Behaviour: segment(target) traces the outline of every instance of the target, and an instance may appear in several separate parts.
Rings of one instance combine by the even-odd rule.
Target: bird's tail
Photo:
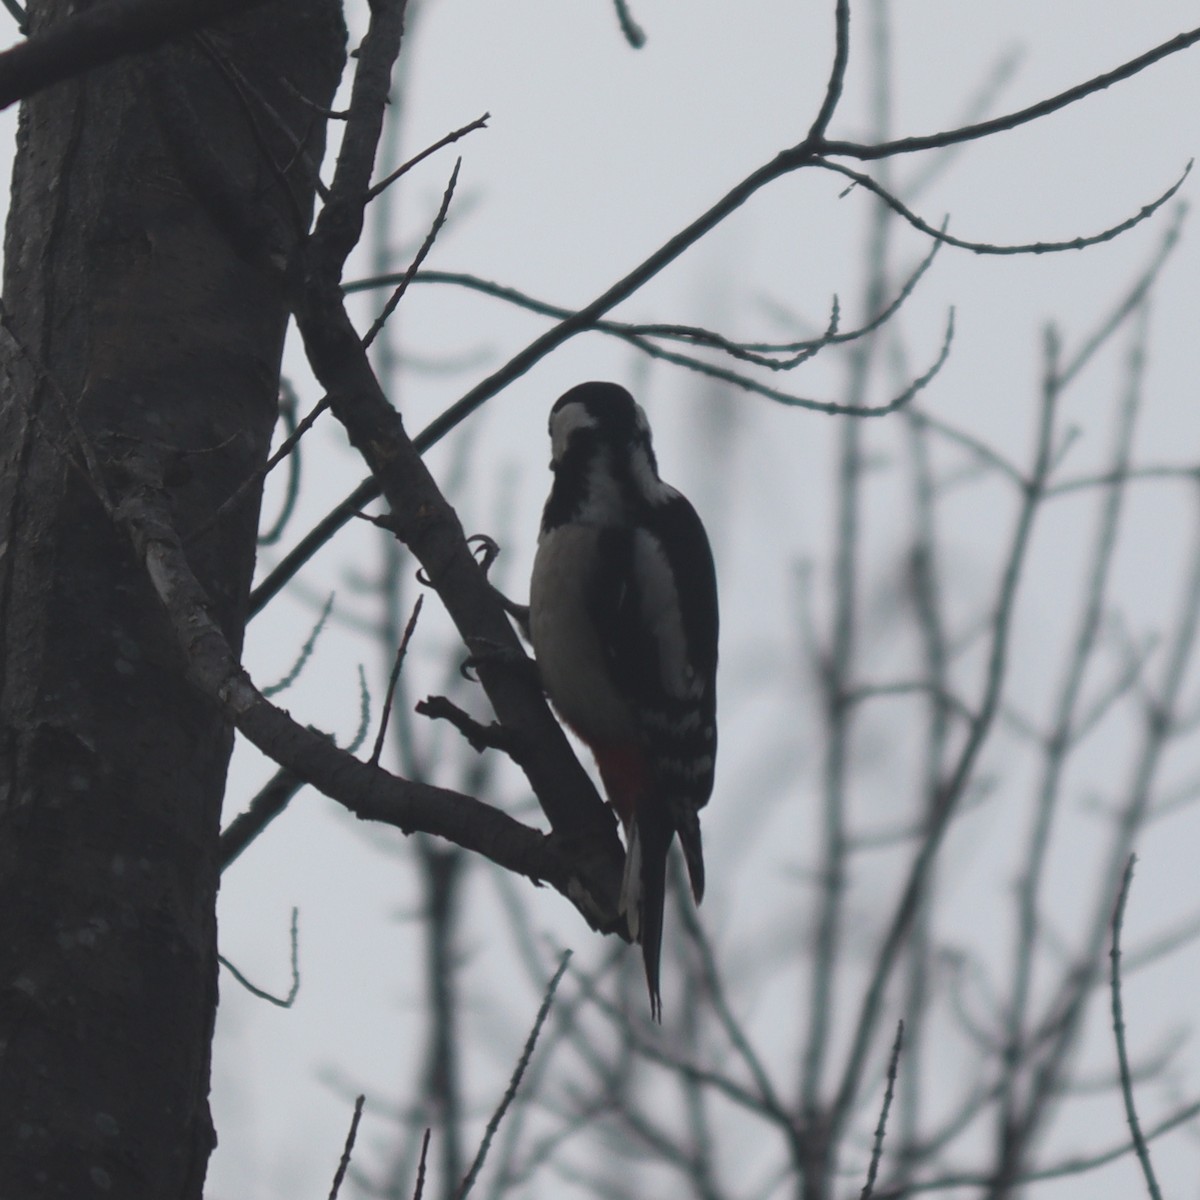
[[[705,887],[705,876],[699,815],[696,809],[686,804],[675,805],[673,814],[688,872],[691,888],[695,903],[699,905],[703,898]]]
[[[660,967],[666,880],[666,863],[674,830],[671,824],[658,815],[646,812],[644,806],[638,806],[629,829],[629,843],[619,905],[626,918],[630,936],[641,945],[653,1019],[661,1023]]]

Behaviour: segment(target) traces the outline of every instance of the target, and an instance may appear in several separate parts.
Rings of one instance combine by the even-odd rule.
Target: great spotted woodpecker
[[[703,525],[689,501],[659,478],[646,414],[625,389],[613,383],[591,382],[573,387],[554,404],[549,420],[553,482],[543,515],[530,592],[530,635],[545,691],[563,720],[592,750],[607,794],[625,829],[627,852],[620,904],[632,937],[641,943],[653,1017],[661,1021],[660,966],[666,863],[672,839],[678,833],[696,904],[704,893],[704,870],[698,813],[712,792],[717,741],[715,718],[718,610],[713,559]]]

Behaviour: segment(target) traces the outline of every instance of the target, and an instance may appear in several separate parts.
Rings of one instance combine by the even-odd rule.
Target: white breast
[[[591,744],[622,742],[636,736],[630,709],[612,685],[587,604],[587,592],[593,572],[600,529],[594,526],[568,524],[544,533],[539,543],[530,589],[530,632],[545,691],[563,719]]]

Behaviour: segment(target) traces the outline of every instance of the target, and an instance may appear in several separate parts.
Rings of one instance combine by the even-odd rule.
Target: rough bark
[[[0,1196],[199,1198],[214,1137],[206,1099],[217,980],[215,928],[219,812],[232,736],[227,722],[186,683],[174,637],[129,545],[114,529],[84,464],[85,443],[108,484],[120,484],[123,458],[151,453],[167,460],[177,526],[186,538],[265,458],[274,419],[286,310],[282,268],[309,216],[324,122],[292,89],[327,107],[340,73],[345,41],[336,0],[286,0],[157,51],[46,89],[23,108],[6,243],[0,372]],[[254,555],[257,497],[188,547],[193,566],[231,643],[239,649]],[[71,0],[31,4],[34,34],[70,12]]]

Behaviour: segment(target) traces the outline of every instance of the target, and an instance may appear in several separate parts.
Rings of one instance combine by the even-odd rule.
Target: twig
[[[896,1036],[889,1059],[884,1096],[879,1118],[875,1131],[870,1162],[866,1181],[860,1195],[860,1200],[870,1200],[880,1164],[889,1111],[893,1098],[904,1032],[904,1023],[902,1019],[898,1024]]]
[[[1006,1005],[1005,1061],[1020,1063],[1027,1033],[1026,1022],[1034,973],[1035,953],[1041,943],[1038,915],[1055,818],[1058,811],[1086,673],[1093,659],[1103,616],[1125,498],[1124,489],[1114,488],[1103,496],[1082,591],[1076,629],[1067,653],[1046,736],[1042,740],[1042,762],[1032,821],[1022,859],[1025,864],[1019,884],[1014,893],[1017,919],[1010,999]],[[1129,384],[1114,431],[1111,464],[1116,472],[1128,468],[1140,395],[1145,325],[1136,336],[1130,359]],[[1015,1114],[1019,1081],[1015,1070],[1007,1073],[1000,1106],[1004,1128],[1015,1130],[1026,1126]],[[1015,1152],[1007,1157],[1016,1162]]]
[[[367,197],[368,202],[376,198],[411,169],[440,149],[455,142],[477,129],[486,128],[491,113],[486,113],[470,123],[446,135],[404,163],[368,190]]]
[[[384,307],[362,340],[363,349],[369,348],[405,294],[413,278],[428,255],[438,235],[445,223],[454,193],[462,161],[461,157],[456,162],[451,176],[443,195],[439,209],[429,230],[409,268],[405,271]]]
[[[418,702],[415,707],[417,714],[433,720],[443,720],[454,726],[477,754],[486,749],[499,749],[519,763],[521,759],[519,739],[515,738],[512,732],[496,722],[484,726],[444,696],[434,695]]]
[[[7,9],[17,22],[18,30],[24,35],[28,36],[27,12],[17,0],[3,0],[4,7]]]
[[[1161,1200],[1162,1194],[1154,1172],[1145,1138],[1136,1112],[1131,1075],[1127,1052],[1120,982],[1120,938],[1126,905],[1137,855],[1130,854],[1118,894],[1112,920],[1111,977],[1111,1004],[1113,1027],[1119,1066],[1123,1101],[1133,1144],[1151,1200]]]
[[[277,543],[283,535],[294,511],[299,494],[301,471],[301,458],[298,446],[300,434],[296,416],[298,400],[294,390],[285,378],[281,378],[279,412],[286,433],[280,451],[287,449],[288,469],[283,503],[274,522],[267,530],[259,532],[257,540],[260,546],[268,546]],[[280,459],[279,454],[268,461],[265,474],[269,472]],[[220,520],[221,510],[214,517]],[[315,417],[304,419],[310,423]]]
[[[380,726],[369,762],[374,766],[379,763],[389,720],[395,691],[408,647],[413,635],[423,604],[424,594],[418,594],[398,647],[387,690],[385,697]]]
[[[242,986],[253,995],[285,1010],[292,1007],[300,989],[300,978],[298,962],[298,909],[293,906],[290,929],[290,962],[292,981],[288,994],[284,998],[280,998],[252,984],[244,974],[224,955],[218,954],[218,959]]]
[[[276,683],[264,686],[260,689],[264,697],[270,698],[291,687],[302,672],[313,652],[316,643],[332,610],[336,593],[331,592],[323,606],[317,621],[300,650],[290,670]]]
[[[231,512],[241,505],[252,493],[252,489],[282,461],[292,455],[297,449],[300,441],[329,407],[329,396],[324,396],[313,408],[292,430],[264,466],[253,471],[199,528],[190,533],[185,541],[188,546],[199,540]],[[289,498],[298,484],[299,468],[297,455],[295,464],[290,473],[288,491]],[[289,512],[286,505],[280,520],[280,529]],[[261,537],[260,544],[270,544],[272,539]]]
[[[474,1160],[456,1195],[456,1200],[464,1200],[471,1190],[485,1162],[488,1152],[505,1114],[515,1097],[536,1045],[543,1025],[549,1013],[556,990],[569,964],[571,952],[567,950],[563,955],[559,966],[547,987],[530,1033],[504,1095],[489,1121]]]
[[[426,1175],[427,1154],[430,1142],[431,1130],[427,1127],[423,1136],[413,1196],[413,1200],[422,1200]]]
[[[1115,1147],[1099,1153],[1065,1160],[1050,1166],[1023,1173],[1010,1181],[1018,1186],[1076,1176],[1101,1168],[1126,1156],[1133,1147],[1131,1142],[1126,1141]],[[889,1189],[876,1195],[875,1200],[905,1200],[913,1194],[965,1188],[993,1189],[995,1182],[994,1174],[970,1174],[965,1172],[925,1181],[906,1183],[902,1190]],[[1200,1117],[1200,1101],[1195,1101],[1183,1107],[1169,1117],[1160,1122],[1149,1131],[1146,1140],[1150,1142]]]
[[[310,530],[250,594],[248,611],[251,618],[259,614],[314,555],[347,523],[355,518],[363,507],[379,497],[381,493],[378,482],[372,477],[362,483]]]
[[[632,16],[626,0],[613,0],[616,13],[622,33],[630,47],[634,49],[640,49],[645,45],[646,39],[645,33]]]
[[[259,836],[271,821],[281,814],[293,798],[306,784],[289,771],[281,768],[253,799],[245,812],[234,818],[220,836],[218,859],[219,868],[222,872],[238,858],[254,839]]]
[[[342,1154],[329,1195],[329,1200],[337,1200],[341,1185],[349,1167],[365,1102],[365,1095],[359,1094],[355,1101],[354,1111]]]
[[[665,323],[630,323],[605,318],[595,321],[594,330],[637,344],[637,338],[651,338],[683,342],[701,348],[713,349],[745,362],[774,371],[789,370],[809,360],[825,347],[845,344],[859,339],[878,329],[899,311],[929,268],[942,245],[934,238],[929,251],[907,278],[890,302],[861,326],[845,332],[838,332],[839,308],[835,296],[827,331],[818,338],[779,343],[735,341],[716,331],[694,326]],[[535,313],[561,320],[573,315],[573,309],[540,300],[515,288],[463,272],[420,271],[413,281],[419,284],[448,285],[458,286],[500,299]],[[345,283],[343,290],[347,294],[394,285],[401,276],[390,272]],[[789,355],[784,360],[775,355]]]
[[[941,784],[930,815],[926,840],[914,858],[890,924],[882,942],[860,1007],[850,1051],[845,1062],[831,1120],[837,1130],[849,1116],[861,1079],[862,1066],[880,1014],[885,988],[922,898],[930,870],[948,826],[971,776],[1000,706],[1018,587],[1053,452],[1054,417],[1057,405],[1058,342],[1053,330],[1047,330],[1041,413],[1031,476],[1027,483],[998,590],[998,601],[991,625],[991,639],[983,691],[975,719],[948,777]]]
[[[849,56],[849,29],[850,15],[849,0],[836,0],[835,15],[835,51],[829,79],[821,106],[805,141],[819,144],[823,141],[825,132],[834,114],[842,93]]]
[[[1062,366],[1060,373],[1061,386],[1066,387],[1108,340],[1116,330],[1138,307],[1146,297],[1179,241],[1183,223],[1188,211],[1187,203],[1181,203],[1177,208],[1157,252],[1142,273],[1090,336],[1086,338],[1073,357]]]
[[[905,138],[873,145],[866,145],[850,142],[825,142],[822,147],[824,154],[871,160],[956,145],[1011,130],[1062,109],[1140,72],[1169,56],[1180,52],[1200,41],[1200,27],[1180,34],[1109,71],[1026,108],[978,123],[932,135]]]
[[[901,201],[868,175],[832,161],[817,160],[814,165],[846,176],[873,193],[914,228],[928,236],[946,244],[982,255],[996,255],[1041,254],[1084,249],[1113,239],[1150,217],[1177,193],[1190,173],[1194,160],[1189,160],[1178,180],[1154,200],[1142,207],[1136,214],[1097,234],[1076,237],[1065,241],[1001,245],[961,239],[931,225],[915,214]]]

